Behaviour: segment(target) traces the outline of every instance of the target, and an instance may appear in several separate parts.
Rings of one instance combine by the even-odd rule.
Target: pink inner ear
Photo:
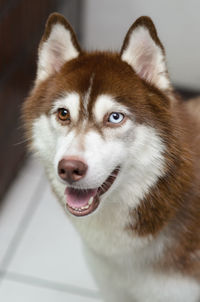
[[[151,81],[152,78],[154,73],[155,65],[153,63],[154,59],[153,57],[153,53],[152,53],[147,50],[146,52],[142,53],[140,57],[138,57],[138,63],[137,61],[138,66],[138,70],[137,72],[140,77],[146,79],[147,81]]]
[[[161,55],[161,53],[160,49],[155,43],[152,39],[148,31],[149,30],[143,30],[143,32],[141,32],[140,36],[136,36],[134,42],[136,49],[137,52],[135,64],[135,68],[134,68],[139,76],[144,79],[150,82],[152,81],[152,80],[156,75],[156,73],[159,73],[159,66],[157,66],[158,62],[157,56]]]
[[[129,41],[127,46],[124,50],[122,54],[122,60],[126,61],[130,65],[131,65],[137,74],[143,79],[160,88],[165,89],[169,88],[169,81],[166,75],[166,68],[164,55],[163,51],[160,46],[156,44],[156,43],[152,38],[149,31],[146,27],[140,26],[134,30],[130,34]]]
[[[53,25],[53,26],[47,40],[44,41],[39,49],[38,66],[37,74],[36,83],[40,81],[45,79],[56,71],[57,72],[60,70],[64,63],[75,58],[79,56],[80,50],[78,44],[73,42],[75,41],[72,38],[73,33],[66,27],[62,23],[57,23]]]
[[[50,64],[52,65],[52,69],[56,71],[57,72],[58,72],[64,63],[65,61],[63,55],[62,57],[63,50],[63,46],[58,44],[57,42],[57,45],[53,43],[52,44],[50,50],[50,57],[51,55]]]

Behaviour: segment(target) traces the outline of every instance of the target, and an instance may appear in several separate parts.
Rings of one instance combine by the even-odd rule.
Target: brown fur
[[[99,52],[90,53],[82,52],[79,57],[64,64],[59,73],[54,74],[34,88],[24,105],[23,114],[28,138],[31,134],[32,121],[43,113],[48,115],[54,100],[65,92],[77,91],[83,103],[89,87],[91,77],[93,77],[93,83],[89,103],[89,118],[88,127],[95,127],[101,132],[102,125],[96,125],[92,115],[92,108],[96,99],[99,94],[112,94],[118,102],[122,103],[128,107],[134,115],[138,123],[143,123],[155,127],[160,134],[167,148],[165,155],[166,161],[165,173],[164,177],[160,178],[156,185],[132,213],[137,222],[127,226],[127,230],[136,233],[140,236],[152,235],[157,236],[162,229],[172,240],[172,244],[168,246],[167,250],[161,262],[157,265],[157,269],[177,270],[200,279],[200,153],[200,99],[192,100],[186,103],[181,100],[171,97],[138,77],[132,68],[126,63],[121,61],[119,53]],[[130,32],[139,24],[144,23],[148,27],[152,37],[159,46],[163,49],[152,22],[147,18],[141,18],[131,28],[126,36],[122,50],[127,46]],[[52,23],[52,19],[48,23],[42,42],[48,38]],[[80,111],[79,126],[84,117],[84,111]],[[75,36],[72,34],[74,45],[79,49]],[[63,21],[59,16],[55,16],[55,20]],[[66,27],[72,31],[68,24],[64,23]]]
[[[178,270],[191,275],[195,276],[200,280],[200,235],[199,231],[200,227],[200,163],[199,159],[200,153],[200,148],[196,138],[200,129],[200,121],[194,118],[195,114],[191,114],[188,109],[190,103],[185,104],[179,100],[172,107],[172,114],[174,125],[173,134],[170,138],[172,144],[166,154],[168,165],[167,173],[163,177],[146,197],[138,208],[133,213],[137,218],[137,224],[131,227],[141,236],[152,235],[156,236],[161,229],[165,230],[167,236],[171,236],[173,244],[169,246],[167,252],[159,265],[166,270]],[[193,106],[199,107],[198,99]]]

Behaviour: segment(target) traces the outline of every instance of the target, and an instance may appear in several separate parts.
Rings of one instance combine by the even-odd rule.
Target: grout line
[[[31,220],[32,219],[41,199],[44,193],[44,185],[43,178],[44,180],[43,174],[41,175],[39,179],[38,184],[35,189],[35,191],[31,197],[30,200],[29,205],[28,205],[22,218],[18,225],[18,226],[8,247],[4,257],[3,258],[1,264],[4,270],[0,272],[0,283],[6,275],[7,274],[6,270],[10,263],[10,262],[14,255],[24,235]]]
[[[16,272],[12,272],[8,271],[10,272],[6,272],[6,276],[5,280],[16,281],[14,282],[22,283],[38,287],[54,290],[60,291],[68,293],[75,295],[78,295],[84,297],[91,298],[100,299],[100,297],[99,292],[95,291],[96,290],[91,290],[84,288],[79,287],[72,285],[67,284],[48,280],[22,274],[14,273]],[[4,270],[0,270],[0,274],[4,274]]]

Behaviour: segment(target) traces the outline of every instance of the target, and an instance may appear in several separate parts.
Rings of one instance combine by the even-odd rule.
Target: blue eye
[[[110,114],[108,118],[108,122],[116,124],[120,123],[124,118],[124,115],[122,113],[114,112]]]

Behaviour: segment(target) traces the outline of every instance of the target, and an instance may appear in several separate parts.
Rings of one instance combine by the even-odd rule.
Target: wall
[[[84,45],[89,49],[93,49],[97,48],[104,49],[119,49],[121,45],[124,36],[129,27],[134,21],[138,17],[142,15],[147,15],[152,18],[158,30],[161,39],[166,49],[168,65],[171,78],[176,85],[190,89],[200,90],[200,12],[200,0],[170,0],[166,1],[162,0],[100,0],[86,0],[84,24]]]

